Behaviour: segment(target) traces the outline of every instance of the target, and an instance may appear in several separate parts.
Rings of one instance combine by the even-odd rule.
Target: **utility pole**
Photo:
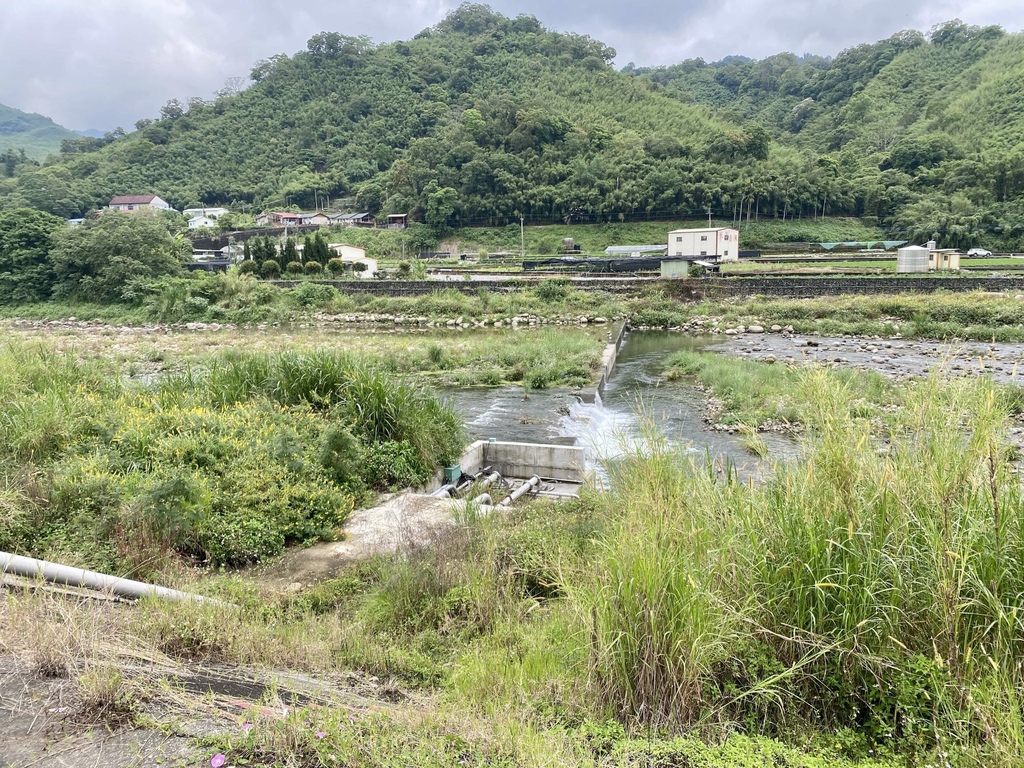
[[[711,228],[712,224],[712,210],[710,205],[708,208],[708,227]]]
[[[525,259],[525,244],[524,221],[524,217],[522,216],[520,217],[521,229],[521,258]]]

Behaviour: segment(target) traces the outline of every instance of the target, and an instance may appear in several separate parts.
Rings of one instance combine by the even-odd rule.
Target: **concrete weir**
[[[470,445],[460,459],[460,467],[463,474],[474,475],[486,467],[506,478],[527,478],[538,476],[545,480],[569,484],[583,484],[587,478],[585,448],[575,446],[489,441],[480,440]],[[441,485],[435,479],[436,487]]]
[[[609,342],[604,351],[602,358],[599,377],[595,385],[584,389],[578,394],[584,403],[593,404],[603,395],[608,380],[614,371],[619,351],[625,339],[627,327],[625,322],[621,322],[609,332],[608,340]]]

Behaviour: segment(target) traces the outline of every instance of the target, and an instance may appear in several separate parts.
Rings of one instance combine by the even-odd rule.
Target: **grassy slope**
[[[58,125],[48,118],[37,114],[31,114],[0,104],[0,153],[10,149],[16,150],[23,149],[30,158],[41,160],[50,154],[58,152],[62,140],[70,138],[80,138],[77,134]]]

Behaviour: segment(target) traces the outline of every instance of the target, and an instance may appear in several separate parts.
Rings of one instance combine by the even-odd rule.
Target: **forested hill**
[[[595,220],[705,213],[810,217],[821,214],[862,216],[911,238],[933,236],[951,245],[995,244],[1024,248],[1023,55],[1024,37],[952,22],[925,35],[910,31],[844,52],[832,60],[782,55],[760,61],[686,62],[671,68],[613,70],[614,51],[585,36],[549,32],[533,17],[504,18],[483,6],[465,5],[410,41],[375,46],[365,39],[324,32],[293,57],[278,56],[254,66],[251,86],[213,101],[168,102],[157,121],[141,120],[133,133],[65,141],[57,164],[0,163],[0,208],[27,205],[65,216],[81,214],[118,194],[154,192],[180,208],[197,204],[310,208],[326,196],[372,212],[409,212],[439,232],[451,226],[529,221]]]
[[[19,156],[22,150],[27,158],[38,160],[58,151],[63,140],[77,137],[76,133],[62,127],[46,117],[36,114],[31,114],[0,104],[0,155],[10,151]]]

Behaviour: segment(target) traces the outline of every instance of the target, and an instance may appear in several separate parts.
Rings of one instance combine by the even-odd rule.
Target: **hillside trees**
[[[979,222],[1002,221],[1024,191],[1018,150],[1024,122],[1019,83],[1024,74],[1024,35],[1006,35],[997,27],[972,27],[955,20],[924,34],[911,30],[843,51],[834,60],[783,53],[757,60],[734,56],[711,64],[695,58],[671,67],[610,69],[612,50],[586,36],[549,32],[533,17],[506,18],[481,5],[465,4],[410,41],[381,45],[331,32],[315,35],[301,52],[257,63],[249,89],[224,93],[217,101],[169,102],[158,120],[139,120],[135,133],[112,132],[101,140],[68,142],[59,160],[40,169],[5,155],[0,175],[0,209],[27,206],[65,216],[80,214],[129,189],[157,192],[179,208],[190,204],[318,207],[325,198],[347,197],[372,214],[407,213],[439,236],[452,227],[516,222],[603,221],[672,216],[735,215],[866,215],[893,229],[902,207],[926,197],[938,201],[959,192],[985,211]],[[1007,228],[991,222],[972,237],[1002,237]],[[837,174],[817,165],[820,157],[837,158]]]

